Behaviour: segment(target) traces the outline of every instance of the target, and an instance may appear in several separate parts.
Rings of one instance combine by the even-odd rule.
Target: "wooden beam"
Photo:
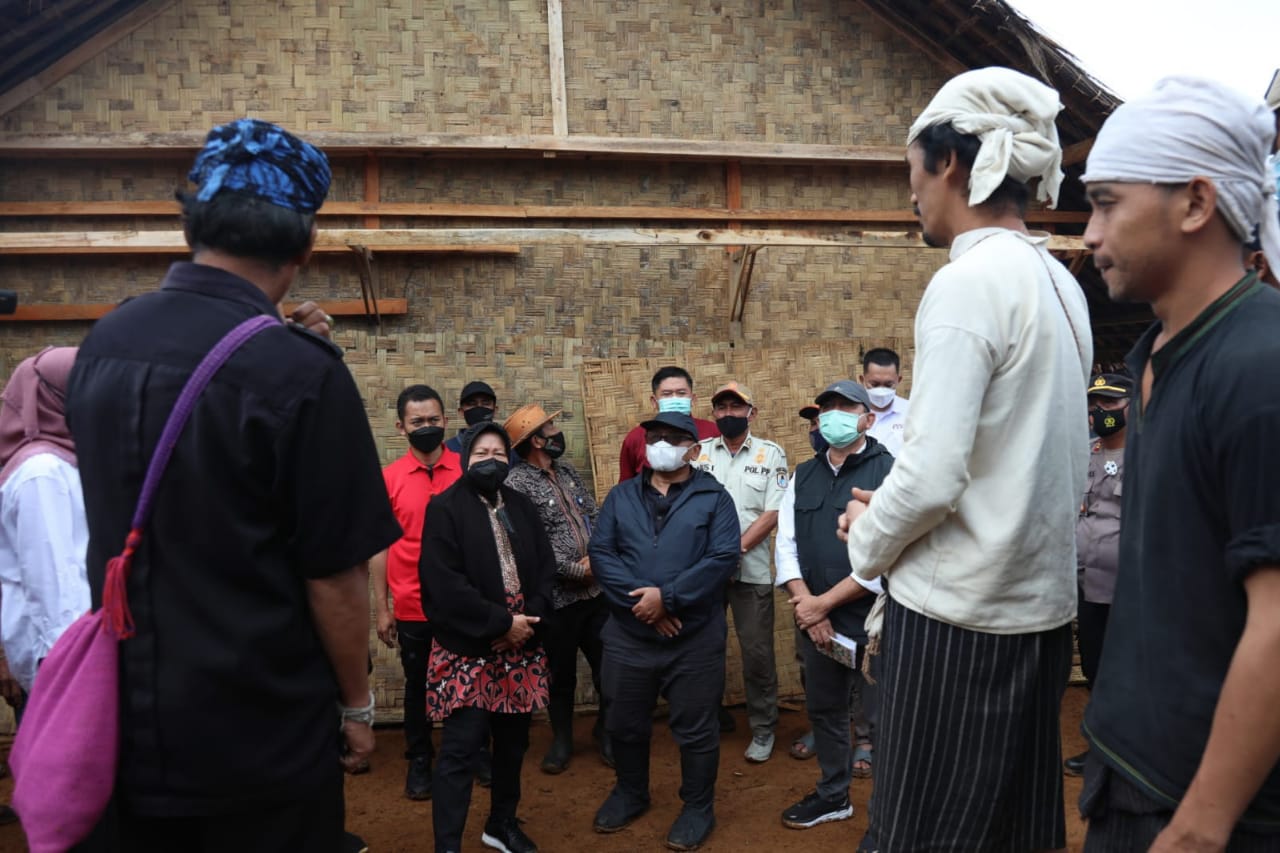
[[[737,206],[705,208],[660,206],[509,205],[350,201],[329,201],[317,212],[320,217],[347,216],[377,216],[535,220],[670,220],[733,222],[788,222],[875,223],[915,224],[918,219],[912,210],[862,210],[855,208],[819,209],[743,209]],[[0,202],[0,217],[73,216],[91,218],[119,216],[177,216],[180,211],[175,201],[50,202]],[[1024,220],[1031,225],[1087,222],[1090,213],[1084,211],[1030,210]],[[733,179],[727,174],[727,191],[733,195]],[[740,176],[736,201],[740,204]]]
[[[0,116],[4,115],[57,82],[114,44],[146,24],[173,5],[174,0],[147,0],[74,48],[49,67],[0,94]]]
[[[1070,145],[1063,149],[1062,163],[1062,167],[1065,168],[1085,160],[1093,147],[1096,137],[1093,137]]]
[[[918,230],[886,231],[851,229],[783,229],[651,228],[545,228],[443,228],[362,230],[358,229],[324,229],[318,233],[316,251],[349,252],[351,246],[363,246],[377,252],[400,251],[443,251],[495,254],[519,252],[517,247],[543,245],[662,246],[775,246],[924,248]],[[0,232],[0,254],[69,254],[160,253],[175,251],[184,238],[180,231],[124,231],[116,232]],[[1083,250],[1082,238],[1052,235],[1047,246],[1049,250]]]
[[[566,137],[568,133],[567,96],[562,5],[561,0],[547,0],[549,49],[550,90],[553,133],[557,137]]]
[[[542,135],[489,136],[443,133],[413,135],[316,131],[303,134],[308,141],[323,149],[330,157],[361,156],[371,151],[384,157],[537,157],[556,156],[606,159],[739,161],[753,163],[821,163],[894,167],[905,171],[905,151],[902,146],[828,145],[742,141],[695,140],[577,135],[562,137]],[[181,132],[76,134],[0,133],[0,158],[55,157],[189,159],[203,146],[205,132],[185,131]]]
[[[117,304],[101,303],[83,303],[79,304],[48,303],[42,304],[20,305],[12,315],[0,315],[0,322],[43,322],[90,321],[99,319],[115,308]],[[366,311],[362,300],[316,300],[322,310],[335,317],[344,316],[365,316]],[[402,315],[408,313],[408,299],[385,299],[378,301],[381,315]],[[287,303],[283,308],[285,315],[292,313],[299,303]]]

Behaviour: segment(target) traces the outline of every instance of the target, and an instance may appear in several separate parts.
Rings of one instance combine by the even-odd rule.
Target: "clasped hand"
[[[530,616],[523,614],[514,614],[512,618],[512,624],[506,633],[492,642],[490,647],[496,652],[502,652],[518,648],[533,637],[534,631],[533,626],[540,622],[540,617]]]
[[[666,611],[662,598],[661,591],[658,587],[644,587],[633,590],[628,595],[638,600],[631,610],[638,620],[654,627],[659,634],[667,638],[675,637],[683,626],[680,620]]]

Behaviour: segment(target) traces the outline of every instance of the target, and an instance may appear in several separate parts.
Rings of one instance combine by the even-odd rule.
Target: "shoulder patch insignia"
[[[788,476],[786,470],[778,471],[777,478],[777,484],[780,489],[786,489],[788,484]]]

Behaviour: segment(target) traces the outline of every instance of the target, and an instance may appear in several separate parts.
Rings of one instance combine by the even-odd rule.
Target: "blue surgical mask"
[[[672,396],[668,397],[659,398],[658,403],[658,412],[675,412],[688,415],[691,415],[691,398],[687,397]]]
[[[841,449],[856,443],[863,434],[858,427],[861,416],[860,414],[845,412],[837,409],[820,413],[819,418],[819,428],[822,435],[832,448]]]

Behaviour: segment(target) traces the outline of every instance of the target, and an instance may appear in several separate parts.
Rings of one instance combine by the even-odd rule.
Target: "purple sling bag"
[[[114,790],[119,753],[119,641],[133,637],[134,627],[126,596],[126,582],[134,553],[140,545],[158,487],[172,452],[201,394],[213,376],[239,347],[259,332],[281,323],[280,319],[262,314],[238,324],[204,357],[184,387],[166,423],[147,470],[124,549],[108,562],[101,609],[81,615],[59,638],[39,668],[8,760],[16,778],[12,804],[22,823],[32,853],[61,853],[86,838],[103,815]]]

